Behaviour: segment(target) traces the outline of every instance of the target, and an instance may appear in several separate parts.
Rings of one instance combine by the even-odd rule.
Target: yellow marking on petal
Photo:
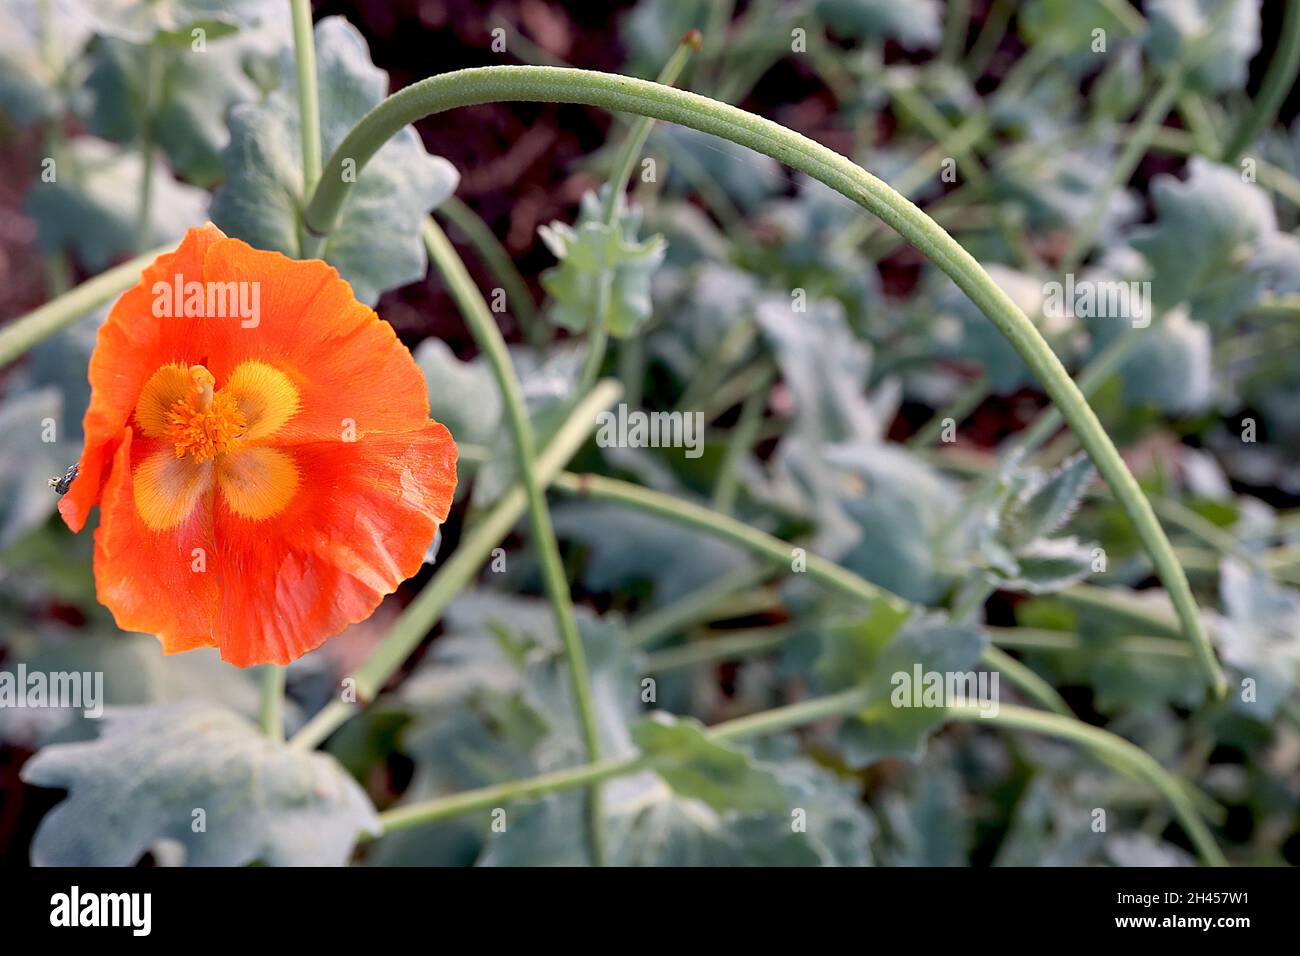
[[[299,393],[292,381],[283,371],[263,362],[250,360],[242,363],[235,368],[219,394],[231,395],[248,422],[247,440],[258,440],[270,437],[300,410]]]
[[[179,526],[192,512],[202,496],[213,486],[213,468],[210,462],[197,462],[187,458],[178,458],[167,448],[148,456],[136,469],[132,477],[136,511],[145,525],[156,532]]]
[[[185,399],[191,394],[192,382],[188,367],[178,364],[168,364],[157,369],[144,386],[139,397],[135,411],[135,417],[142,433],[151,438],[168,438],[168,412],[176,403]]]
[[[264,447],[242,449],[221,456],[216,463],[216,474],[218,486],[232,511],[241,516],[256,521],[272,517],[282,511],[294,496],[300,484],[299,470],[291,456],[282,450]]]

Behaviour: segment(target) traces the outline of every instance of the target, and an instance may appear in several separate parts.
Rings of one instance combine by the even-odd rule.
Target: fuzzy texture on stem
[[[487,360],[500,391],[526,497],[531,529],[539,557],[544,585],[565,650],[573,698],[589,762],[598,762],[601,750],[599,728],[585,653],[576,620],[567,580],[541,482],[536,473],[535,441],[521,386],[505,343],[488,307],[449,240],[432,219],[426,219],[423,234],[428,255],[446,283],[479,348]],[[593,786],[589,800],[589,836],[593,858],[599,864],[604,861],[599,791]]]
[[[1186,635],[1198,650],[1198,659],[1218,697],[1227,694],[1227,682],[1205,631],[1185,573],[1151,507],[1098,418],[1038,329],[963,247],[914,204],[849,159],[781,125],[708,98],[644,80],[591,71],[545,67],[497,66],[462,70],[436,76],[404,88],[378,105],[357,124],[335,151],[304,218],[311,231],[326,235],[336,222],[350,185],[342,175],[346,159],[362,167],[389,138],[415,120],[457,107],[496,101],[534,101],[584,104],[673,122],[744,145],[809,175],[877,215],[942,269],[1007,338],[1065,417],[1132,522],[1177,609]]]

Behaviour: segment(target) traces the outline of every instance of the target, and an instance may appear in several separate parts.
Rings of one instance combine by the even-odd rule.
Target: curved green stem
[[[714,580],[691,592],[681,599],[639,617],[630,623],[627,630],[627,639],[630,647],[643,647],[694,625],[716,619],[715,608],[727,598],[736,593],[758,585],[771,577],[771,569],[765,566],[754,568],[743,568]]]
[[[139,153],[142,165],[135,231],[135,251],[141,251],[149,241],[152,212],[157,103],[161,77],[163,50],[155,39],[145,48],[145,66],[143,99],[139,146]]]
[[[990,643],[982,652],[981,659],[986,665],[1001,672],[1027,695],[1054,713],[1071,720],[1078,719],[1055,688],[1029,667]]]
[[[984,721],[1083,743],[1134,776],[1147,780],[1167,800],[1204,862],[1217,866],[1226,865],[1226,860],[1198,813],[1191,791],[1140,748],[1110,732],[1057,715],[1004,704],[992,718],[977,706],[948,708],[951,719],[978,723]],[[429,800],[380,813],[380,822],[384,834],[506,804],[513,801],[531,799],[584,786],[653,767],[653,759],[638,755],[545,774]],[[825,720],[848,716],[860,710],[869,701],[869,692],[860,687],[712,725],[705,734],[714,741],[727,742],[778,733]]]
[[[733,430],[715,481],[712,498],[713,507],[724,515],[733,512],[740,484],[742,462],[753,447],[762,421],[762,415],[767,403],[769,388],[775,376],[775,370],[770,368],[759,386],[744,401],[737,424]]]
[[[1064,275],[1073,272],[1084,259],[1103,221],[1113,193],[1129,181],[1150,144],[1160,123],[1169,112],[1182,91],[1185,78],[1185,69],[1177,64],[1170,68],[1160,86],[1144,108],[1134,128],[1126,139],[1124,148],[1112,166],[1110,173],[1099,194],[1090,199],[1088,216],[1072,236],[1070,244],[1060,263],[1059,272]]]
[[[1009,340],[1071,425],[1129,517],[1172,598],[1216,694],[1226,694],[1227,684],[1203,627],[1188,581],[1149,503],[1101,423],[1034,324],[965,249],[915,205],[850,160],[804,136],[754,114],[672,87],[627,77],[589,71],[543,67],[502,66],[467,69],[432,77],[397,92],[368,113],[338,146],[305,215],[313,232],[326,235],[336,222],[350,185],[339,174],[347,158],[361,168],[387,140],[412,121],[456,107],[501,100],[543,101],[585,104],[678,123],[756,150],[813,177],[877,215],[946,272]]]
[[[1119,765],[1128,769],[1131,774],[1145,779],[1167,800],[1202,860],[1212,866],[1226,866],[1227,862],[1212,835],[1202,820],[1186,787],[1143,750],[1125,739],[1102,729],[1068,718],[1012,705],[1002,705],[991,718],[977,706],[949,707],[948,712],[953,719],[977,723],[986,720],[991,723],[1047,735],[1081,743]]]
[[[790,568],[800,548],[739,521],[700,505],[627,482],[596,475],[563,473],[552,484],[556,491],[621,503],[732,542],[775,564]],[[912,607],[906,600],[817,555],[805,552],[802,558],[809,576],[847,596],[868,603],[883,601],[899,612],[907,612]]]
[[[561,636],[569,669],[574,703],[589,763],[600,761],[600,736],[588,667],[555,534],[542,486],[537,477],[535,443],[520,381],[512,365],[507,346],[487,306],[449,240],[432,219],[427,219],[422,233],[431,260],[439,270],[496,379],[500,391],[527,500],[529,519],[540,561],[544,586]],[[594,788],[590,796],[590,836],[593,858],[600,864],[603,860],[600,797]]]
[[[0,368],[14,361],[42,340],[70,325],[129,288],[140,279],[142,271],[160,255],[171,250],[167,247],[151,250],[106,271],[0,329]]]
[[[393,809],[380,814],[382,832],[386,834],[410,827],[438,821],[519,800],[533,799],[549,794],[585,786],[654,766],[650,758],[638,755],[581,766],[459,793]],[[778,733],[821,720],[850,714],[864,706],[868,697],[861,688],[813,699],[714,725],[706,731],[707,736],[717,741],[733,741],[761,735]]]
[[[527,510],[527,494],[522,484],[516,483],[463,535],[454,552],[431,581],[403,611],[364,664],[352,675],[358,700],[371,701],[416,648],[447,607],[481,569],[483,562]],[[616,381],[603,381],[579,401],[536,460],[535,476],[541,485],[546,486],[590,437],[598,413],[616,402],[622,390]],[[352,714],[356,705],[337,700],[315,715],[290,741],[295,749],[310,750],[326,738]]]
[[[1249,112],[1243,117],[1223,148],[1222,162],[1234,165],[1243,152],[1253,144],[1260,134],[1275,118],[1279,108],[1294,85],[1300,65],[1300,0],[1288,0],[1276,51]]]

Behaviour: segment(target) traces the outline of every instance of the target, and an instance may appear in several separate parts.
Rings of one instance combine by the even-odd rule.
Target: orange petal
[[[257,283],[258,325],[246,329],[238,319],[214,320],[209,326],[209,363],[221,388],[236,380],[236,366],[253,359],[282,372],[298,393],[298,411],[265,443],[280,446],[318,441],[362,440],[369,434],[399,433],[420,426],[429,419],[427,384],[407,349],[397,338],[391,326],[354,298],[350,287],[332,267],[318,260],[295,261],[275,252],[257,250],[231,238],[213,244],[206,252],[205,270],[208,281]]]
[[[217,634],[223,659],[240,666],[271,662],[284,664],[319,646],[328,638],[370,615],[385,595],[418,570],[437,529],[447,516],[455,488],[456,447],[444,426],[430,421],[401,435],[373,435],[360,442],[321,442],[294,446],[292,456],[303,482],[281,512],[266,520],[253,520],[237,513],[223,493],[216,497],[215,522],[218,563],[223,571]]]
[[[119,298],[100,329],[89,365],[91,400],[83,421],[85,440],[78,476],[59,503],[59,512],[73,532],[80,531],[108,480],[107,470],[144,387],[161,366],[176,363],[188,365],[190,355],[204,351],[208,320],[200,318],[159,318],[154,315],[155,284],[172,284],[178,274],[189,280],[202,280],[204,256],[213,244],[225,238],[221,231],[210,224],[189,230],[176,251],[162,255],[144,270],[140,281]]]
[[[214,620],[218,604],[218,573],[212,525],[211,493],[196,505],[182,523],[165,531],[154,531],[147,526],[138,513],[133,491],[132,467],[137,469],[155,456],[169,453],[169,446],[142,438],[134,441],[129,427],[117,448],[103,496],[101,522],[95,533],[94,569],[98,599],[110,610],[121,629],[158,635],[167,654],[215,644]]]

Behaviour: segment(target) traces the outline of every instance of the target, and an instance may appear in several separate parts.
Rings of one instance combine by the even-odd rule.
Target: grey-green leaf
[[[661,235],[639,240],[640,212],[619,200],[617,215],[612,225],[602,219],[602,200],[590,190],[582,198],[578,220],[573,226],[558,222],[539,227],[539,235],[560,264],[542,273],[541,282],[551,300],[549,314],[554,324],[574,332],[587,331],[596,319],[602,299],[606,306],[604,324],[612,336],[623,337],[634,335],[651,318],[650,282],[665,256],[666,244]],[[601,286],[608,283],[608,293],[602,296]]]
[[[653,768],[678,796],[701,800],[716,810],[773,811],[787,808],[787,796],[776,776],[769,770],[760,766],[745,752],[709,738],[702,724],[692,718],[677,718],[663,712],[658,712],[632,726],[632,739],[645,754],[654,759]]]
[[[325,242],[322,256],[351,284],[358,299],[373,305],[383,291],[417,280],[426,273],[427,260],[419,229],[426,215],[454,191],[459,176],[447,160],[427,154],[414,130],[408,127],[387,142],[361,170],[350,170],[357,180],[344,205],[338,223]],[[286,53],[282,61],[280,85],[261,105],[244,104],[231,111],[230,142],[223,154],[226,184],[213,201],[212,218],[219,227],[257,247],[300,255],[300,210],[305,204],[293,55]],[[329,156],[361,117],[384,98],[388,76],[372,64],[363,37],[341,17],[329,17],[316,24],[315,38],[321,107],[321,132],[324,155]]]
[[[37,865],[74,866],[130,866],[161,840],[177,841],[185,848],[187,865],[232,866],[260,862],[271,865],[344,865],[361,833],[377,834],[379,821],[367,796],[330,756],[295,751],[266,737],[242,717],[206,704],[124,708],[105,715],[102,733],[95,741],[46,747],[25,765],[22,778],[31,785],[68,790],[68,796],[43,819],[33,841],[32,862]]]

